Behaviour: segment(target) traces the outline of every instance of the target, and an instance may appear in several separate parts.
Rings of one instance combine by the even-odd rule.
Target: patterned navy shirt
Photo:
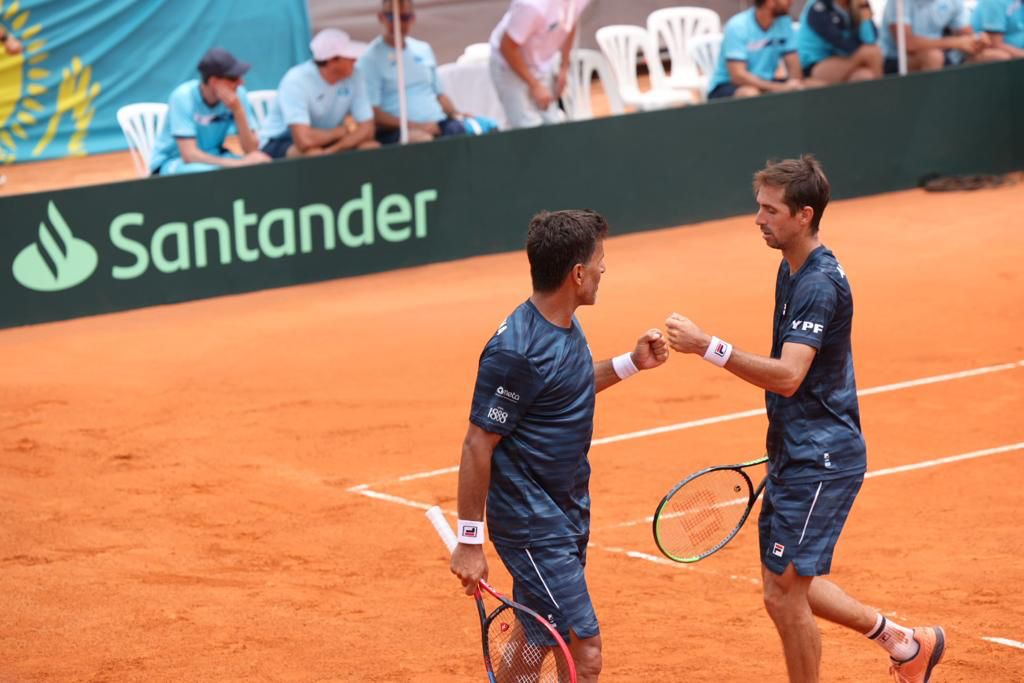
[[[772,353],[772,358],[780,358],[783,343],[793,342],[815,347],[817,353],[802,384],[791,398],[766,391],[766,404],[769,423],[766,446],[769,458],[769,472],[775,478],[789,482],[837,478],[862,473],[866,470],[866,447],[861,430],[851,345],[853,305],[851,289],[845,273],[831,251],[822,246],[815,249],[795,275],[790,275],[788,263],[783,258],[777,276]]]
[[[491,540],[502,545],[521,547],[585,538],[589,532],[589,450],[593,429],[595,386],[592,357],[584,333],[574,316],[570,328],[562,328],[547,321],[530,300],[523,303],[502,323],[481,354],[470,417],[472,424],[503,437],[493,453],[490,484],[487,500],[487,523]]]

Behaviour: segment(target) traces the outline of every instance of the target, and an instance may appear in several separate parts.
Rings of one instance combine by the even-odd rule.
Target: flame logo
[[[16,280],[25,287],[37,291],[49,292],[69,289],[85,281],[96,269],[98,262],[97,252],[92,245],[74,236],[55,204],[51,201],[48,205],[49,226],[46,222],[39,223],[38,242],[31,244],[19,253],[13,263],[12,272]]]

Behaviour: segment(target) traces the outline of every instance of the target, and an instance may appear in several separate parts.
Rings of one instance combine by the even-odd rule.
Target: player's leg
[[[769,478],[762,497],[762,505],[758,520],[764,601],[765,607],[781,638],[790,682],[817,682],[821,655],[820,634],[808,601],[808,591],[812,580],[812,576],[801,576],[793,562],[799,550],[800,530],[809,509],[813,507],[813,497],[808,496],[808,484],[791,485],[777,484]]]
[[[776,627],[782,642],[790,683],[813,683],[818,681],[821,653],[820,634],[808,601],[808,590],[813,577],[799,576],[791,563],[781,574],[775,574],[770,568],[763,566],[764,601],[766,609]]]
[[[602,666],[602,647],[600,634],[587,638],[579,638],[573,630],[569,645],[577,673],[578,683],[597,683]]]
[[[569,646],[575,665],[579,683],[597,683],[602,666],[602,647],[598,622],[589,593],[584,573],[586,558],[586,540],[574,542],[525,548],[510,548],[494,545],[500,557],[513,578],[513,598],[547,618]]]

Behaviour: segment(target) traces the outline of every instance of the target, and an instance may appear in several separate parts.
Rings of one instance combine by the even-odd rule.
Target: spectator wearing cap
[[[394,35],[394,22],[399,20],[403,43],[403,57],[409,136],[411,142],[428,141],[438,137],[463,134],[465,130],[459,113],[451,101],[443,92],[437,72],[437,63],[431,45],[408,35],[415,21],[415,15],[412,0],[400,0],[398,17],[393,14],[393,0],[382,0],[382,11],[377,14],[383,33],[373,40],[359,61],[359,68],[365,79],[377,126],[376,139],[383,144],[390,144],[400,141],[400,113],[397,60]]]
[[[261,134],[262,150],[273,158],[318,155],[354,149],[365,149],[380,146],[374,139],[374,121],[364,82],[354,67],[362,49],[343,31],[330,27],[316,34],[310,44],[312,59],[291,68],[280,81],[277,98],[271,108]]]
[[[557,103],[566,86],[571,53],[580,17],[590,0],[512,0],[510,7],[493,31],[490,38],[491,54],[489,65],[491,77],[506,114],[509,128],[533,127],[562,121],[563,117]]]
[[[238,60],[229,52],[220,48],[212,48],[205,53],[198,66],[201,80],[190,80],[177,87],[170,96],[167,119],[156,140],[150,166],[153,175],[164,175],[205,171],[268,162],[270,157],[259,151],[259,140],[251,125],[255,117],[241,78],[251,66]],[[245,156],[239,157],[224,148],[226,137],[235,131]]]

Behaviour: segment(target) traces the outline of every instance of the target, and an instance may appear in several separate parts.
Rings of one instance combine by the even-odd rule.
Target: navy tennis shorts
[[[588,591],[584,573],[587,539],[555,545],[547,545],[524,548],[515,548],[494,544],[499,556],[513,578],[513,599],[537,612],[548,620],[568,644],[570,630],[580,638],[589,638],[599,634],[598,620]]]
[[[800,576],[819,576],[829,574],[833,552],[850,510],[863,482],[863,474],[843,478],[795,483],[778,482],[769,478],[764,492],[759,520],[760,551],[763,564],[775,574],[782,574],[791,562]]]

